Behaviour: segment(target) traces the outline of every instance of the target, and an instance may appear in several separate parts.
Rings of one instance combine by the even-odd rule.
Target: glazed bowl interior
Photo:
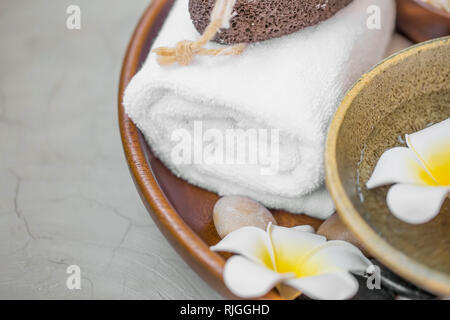
[[[382,153],[389,148],[406,145],[403,138],[405,134],[412,133],[450,117],[450,38],[441,38],[412,47],[385,60],[368,73],[348,92],[341,105],[330,128],[327,145],[326,160],[327,184],[341,218],[361,241],[368,251],[394,271],[419,286],[440,295],[450,295],[450,199],[446,200],[439,215],[429,223],[413,225],[400,221],[390,213],[385,201],[388,186],[368,191],[365,185]]]

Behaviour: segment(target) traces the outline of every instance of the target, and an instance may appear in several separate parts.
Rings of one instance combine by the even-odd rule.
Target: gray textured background
[[[139,17],[150,0],[72,0],[0,0],[0,264],[0,298],[63,299],[79,298],[196,299],[220,298],[178,256],[156,228],[139,199],[127,169],[121,147],[116,114],[116,96],[121,62],[128,40]],[[82,28],[79,32],[66,30],[66,7],[71,4],[80,5],[82,12]],[[70,291],[66,287],[66,267],[73,264],[79,265],[82,273],[82,289]]]

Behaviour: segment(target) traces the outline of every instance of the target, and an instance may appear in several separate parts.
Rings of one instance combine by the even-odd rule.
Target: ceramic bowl
[[[329,130],[326,151],[326,176],[327,184],[341,218],[371,254],[395,272],[422,288],[439,295],[450,296],[450,199],[446,200],[439,215],[430,222],[420,225],[411,225],[397,219],[389,212],[385,200],[388,187],[368,190],[364,186],[380,156],[386,149],[404,144],[401,137],[406,133],[411,133],[421,129],[430,124],[441,121],[450,117],[450,37],[432,40],[412,47],[390,57],[363,76],[347,94],[337,112]]]

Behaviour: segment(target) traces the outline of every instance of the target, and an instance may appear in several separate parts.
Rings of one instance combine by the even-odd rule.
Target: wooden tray
[[[144,62],[150,48],[170,9],[173,4],[174,0],[153,0],[142,16],[132,36],[123,63],[119,86],[118,105],[119,122],[122,141],[127,161],[134,181],[141,198],[158,227],[172,245],[183,258],[200,276],[223,295],[230,298],[236,298],[224,285],[222,277],[223,268],[226,260],[226,256],[215,253],[209,250],[209,246],[216,244],[220,239],[212,222],[212,209],[219,196],[215,194],[191,185],[173,175],[153,154],[142,135],[125,113],[122,104],[122,95],[128,83]],[[296,215],[281,211],[272,211],[279,225],[290,227],[297,225],[308,224],[317,229],[323,221],[302,215]],[[281,299],[277,292],[273,291],[262,298],[267,299]]]
[[[430,5],[420,0],[397,0],[397,25],[398,31],[402,33],[414,42],[421,42],[436,38],[450,35],[450,14],[442,10],[437,9]]]
[[[125,113],[122,104],[122,96],[126,86],[145,60],[152,43],[169,11],[174,1],[170,0],[154,0],[145,11],[130,41],[123,64],[119,88],[119,123],[123,146],[128,164],[137,189],[146,207],[161,231],[187,263],[206,281],[226,297],[235,298],[224,285],[222,278],[222,272],[226,257],[210,251],[209,246],[216,244],[220,239],[213,224],[212,217],[212,210],[215,203],[218,199],[217,195],[189,184],[173,175],[153,154],[142,135]],[[289,226],[308,224],[318,229],[322,221],[302,215],[295,215],[281,211],[273,211],[275,218],[280,225]],[[274,290],[263,298],[269,299],[280,299]]]

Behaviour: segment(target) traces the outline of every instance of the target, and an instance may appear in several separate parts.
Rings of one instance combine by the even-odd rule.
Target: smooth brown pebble
[[[270,211],[254,200],[240,196],[227,196],[218,200],[213,209],[213,219],[217,232],[221,238],[223,238],[230,233],[243,227],[252,226],[260,228],[265,230],[269,223],[276,224],[276,222]]]
[[[329,218],[321,225],[317,231],[317,234],[324,236],[329,240],[341,240],[346,241],[351,243],[357,247],[362,251],[365,256],[370,257],[370,254],[366,251],[361,243],[350,231],[340,219],[338,215],[334,214]]]

